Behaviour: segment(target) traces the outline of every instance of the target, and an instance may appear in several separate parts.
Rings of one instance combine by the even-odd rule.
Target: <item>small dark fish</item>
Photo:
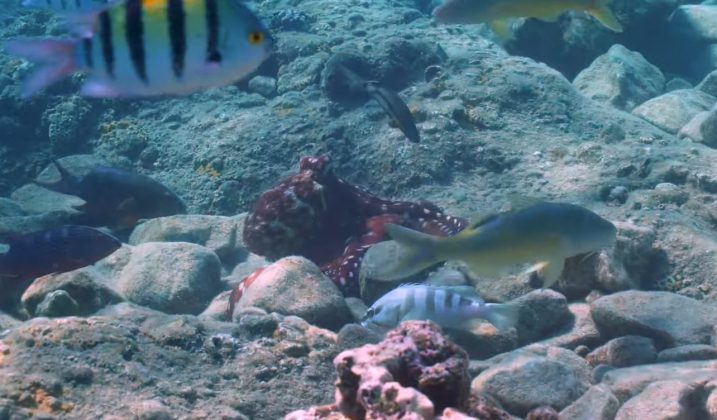
[[[99,166],[93,169],[85,175],[81,177],[74,176],[56,161],[53,162],[60,173],[61,179],[54,183],[37,182],[38,184],[51,190],[80,197],[87,203],[80,208],[85,214],[84,224],[95,226],[109,226],[117,228],[124,228],[133,226],[141,219],[147,219],[178,214],[186,212],[186,207],[179,197],[162,184],[147,176],[116,168]]]
[[[412,114],[408,107],[397,93],[379,85],[376,81],[365,81],[358,75],[344,66],[339,64],[337,67],[347,80],[350,90],[362,90],[374,98],[409,140],[416,143],[420,142],[420,136],[415,124]]]
[[[0,254],[0,275],[25,279],[31,279],[48,274],[65,272],[91,265],[103,258],[111,254],[121,246],[121,242],[115,237],[95,228],[83,226],[68,225],[60,228],[40,231],[14,237],[8,241],[10,248],[5,254]]]

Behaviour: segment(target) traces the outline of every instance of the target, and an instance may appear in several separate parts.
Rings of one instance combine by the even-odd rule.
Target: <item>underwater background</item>
[[[194,93],[125,98],[95,98],[79,94],[87,77],[78,72],[27,98],[21,92],[35,65],[0,48],[0,242],[6,244],[0,258],[0,418],[279,419],[357,418],[717,419],[717,1],[611,0],[608,5],[623,31],[611,30],[588,13],[568,10],[554,19],[513,19],[505,36],[488,23],[438,24],[432,14],[438,0],[265,0],[244,3],[265,26],[273,41],[271,54],[241,80]],[[549,289],[527,267],[542,260],[517,261],[528,265],[493,278],[474,277],[459,258],[398,279],[379,279],[370,259],[373,244],[395,243],[390,224],[446,238],[485,225],[497,213],[545,202],[572,203],[613,224],[613,244],[564,255],[565,267]],[[73,38],[63,14],[4,0],[0,13],[0,44],[17,39]],[[471,287],[473,302],[511,304],[517,316],[508,330],[486,323],[440,330],[437,299],[462,301],[442,292]],[[424,283],[443,291],[409,298],[424,311],[386,335],[361,325],[377,300],[403,283]],[[532,228],[550,225],[538,215],[513,233],[536,251],[550,247]],[[526,9],[538,7],[526,0],[484,0],[488,3],[512,2]],[[544,0],[547,9],[561,0]]]

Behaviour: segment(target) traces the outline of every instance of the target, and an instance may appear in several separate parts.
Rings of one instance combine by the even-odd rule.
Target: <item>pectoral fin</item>
[[[537,272],[543,282],[543,288],[549,288],[558,281],[564,268],[564,260],[551,261],[542,261],[529,268],[525,273]]]
[[[623,32],[623,25],[619,22],[609,6],[609,0],[597,0],[593,8],[589,9],[587,12],[596,19],[602,24],[608,28],[616,32]]]

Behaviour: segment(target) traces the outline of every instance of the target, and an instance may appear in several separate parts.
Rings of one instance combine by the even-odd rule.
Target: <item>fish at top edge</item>
[[[441,238],[425,234],[396,225],[388,225],[387,230],[393,241],[379,243],[369,250],[366,259],[372,259],[372,277],[386,281],[399,280],[441,262],[455,260],[464,262],[474,276],[496,278],[504,274],[510,268],[522,264],[533,264],[531,270],[538,271],[546,289],[558,280],[564,267],[565,259],[577,255],[612,247],[616,239],[616,229],[614,225],[588,209],[576,205],[563,203],[540,202],[526,207],[480,219],[473,223],[456,236]],[[389,245],[396,248],[396,252],[387,252]]]
[[[443,287],[418,284],[406,284],[392,290],[381,297],[368,309],[361,321],[364,327],[377,332],[384,332],[397,326],[403,321],[412,320],[429,320],[445,328],[468,329],[481,320],[486,320],[500,330],[504,330],[514,326],[517,322],[520,314],[519,307],[514,302],[504,303],[485,303],[470,286],[458,287]]]
[[[622,32],[623,27],[614,14],[609,5],[609,0],[546,0],[542,1],[530,0],[445,0],[444,3],[435,8],[432,13],[437,22],[443,24],[465,24],[486,23],[501,37],[505,39],[510,37],[507,20],[514,18],[535,18],[547,21],[554,21],[563,13],[569,11],[584,12],[592,16],[604,26],[615,32]]]
[[[58,228],[39,231],[13,237],[9,241],[9,250],[5,253],[0,255],[0,275],[25,279],[30,279],[53,273],[60,273],[70,271],[90,265],[111,254],[121,247],[121,242],[115,237],[100,230],[87,226],[69,225]]]
[[[91,35],[75,39],[49,40],[15,39],[5,43],[6,51],[40,65],[23,84],[23,97],[31,96],[46,87],[76,72],[88,73],[88,78],[81,88],[81,93],[86,96],[108,98],[184,94],[232,83],[254,71],[272,52],[273,40],[268,31],[255,15],[240,0],[127,0],[108,7],[95,14],[81,14],[91,22]]]

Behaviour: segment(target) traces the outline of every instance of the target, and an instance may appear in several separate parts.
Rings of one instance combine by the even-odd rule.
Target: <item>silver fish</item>
[[[361,322],[363,326],[375,331],[386,331],[395,327],[402,322],[408,320],[430,320],[442,327],[461,329],[468,329],[481,319],[489,322],[497,328],[502,330],[510,328],[517,323],[519,316],[519,307],[514,303],[497,304],[493,303],[486,303],[476,295],[473,287],[445,287],[421,285],[402,285],[379,298],[367,311]]]

